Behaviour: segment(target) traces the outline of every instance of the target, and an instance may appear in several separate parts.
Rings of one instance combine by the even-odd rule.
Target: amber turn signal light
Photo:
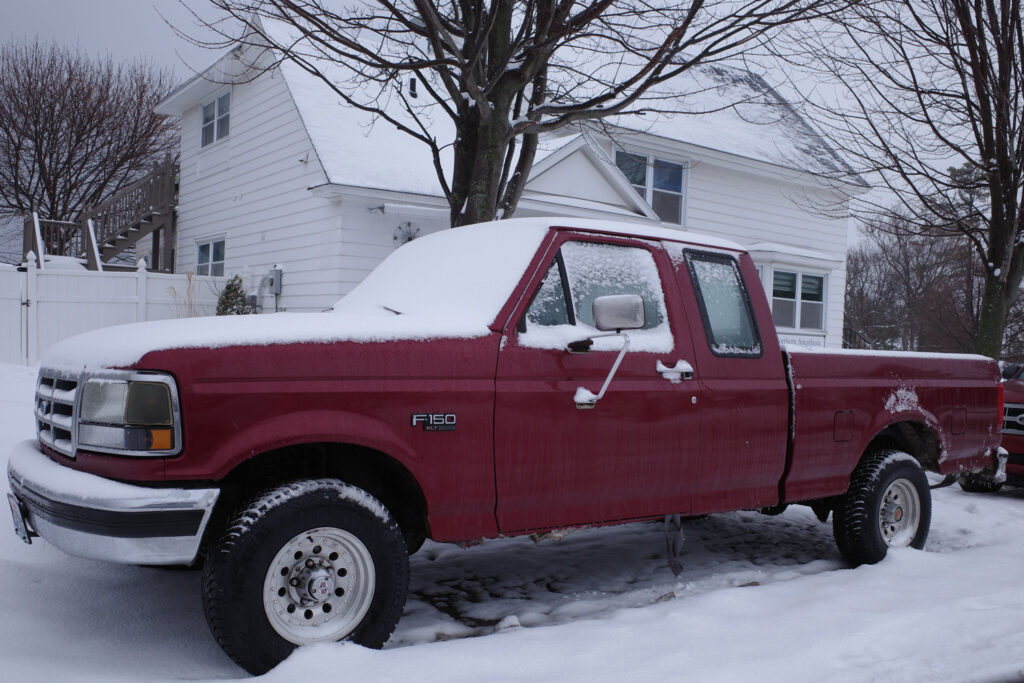
[[[173,447],[173,432],[169,429],[149,429],[150,439],[149,450],[171,450]]]

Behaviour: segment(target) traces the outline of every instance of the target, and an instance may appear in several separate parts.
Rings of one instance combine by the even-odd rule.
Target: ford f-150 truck
[[[203,566],[203,600],[210,629],[226,652],[249,672],[266,672],[299,644],[346,639],[379,648],[393,632],[406,600],[409,558],[426,538],[453,543],[574,527],[752,509],[776,512],[789,503],[809,504],[824,522],[831,514],[838,548],[850,564],[878,562],[892,546],[924,546],[932,512],[926,470],[948,475],[997,469],[1003,405],[997,364],[983,357],[784,350],[780,347],[766,297],[750,256],[735,244],[682,231],[565,219],[516,219],[430,234],[398,249],[329,312],[154,322],[91,332],[56,345],[41,366],[35,400],[37,439],[19,444],[8,459],[15,530],[28,542],[37,535],[71,554],[125,563]]]

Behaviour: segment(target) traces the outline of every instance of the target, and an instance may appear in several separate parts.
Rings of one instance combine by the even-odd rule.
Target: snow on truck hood
[[[43,366],[72,369],[128,366],[137,362],[148,352],[169,349],[347,341],[366,342],[402,339],[467,338],[484,336],[528,266],[552,222],[507,221],[502,224],[489,224],[439,232],[413,241],[396,250],[359,285],[328,312],[191,318],[119,325],[81,334],[53,345],[43,360]]]

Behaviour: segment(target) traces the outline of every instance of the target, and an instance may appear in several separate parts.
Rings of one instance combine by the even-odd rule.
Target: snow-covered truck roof
[[[208,317],[135,323],[92,331],[54,344],[42,363],[47,367],[72,369],[128,366],[138,362],[146,353],[159,350],[296,343],[363,342],[485,337],[490,327],[525,272],[545,236],[553,226],[658,239],[670,239],[738,251],[743,248],[730,241],[682,231],[634,224],[564,218],[524,218],[486,223],[438,232],[409,242],[391,254],[365,280],[326,313],[284,313],[254,316]]]

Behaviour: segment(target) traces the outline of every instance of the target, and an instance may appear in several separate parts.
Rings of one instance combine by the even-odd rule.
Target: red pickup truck
[[[878,562],[892,546],[924,546],[932,510],[925,470],[948,474],[998,469],[1002,397],[997,364],[983,357],[782,350],[753,261],[735,244],[680,231],[566,219],[517,219],[430,234],[398,249],[331,312],[156,322],[101,330],[60,343],[41,366],[36,396],[37,440],[18,444],[8,460],[15,528],[27,543],[37,534],[68,553],[124,563],[202,565],[205,613],[216,639],[234,660],[254,674],[271,668],[299,644],[346,639],[379,648],[393,632],[406,598],[409,557],[425,539],[459,542],[572,527],[749,509],[774,512],[791,503],[810,505],[824,522],[831,513],[839,550],[851,564]]]

